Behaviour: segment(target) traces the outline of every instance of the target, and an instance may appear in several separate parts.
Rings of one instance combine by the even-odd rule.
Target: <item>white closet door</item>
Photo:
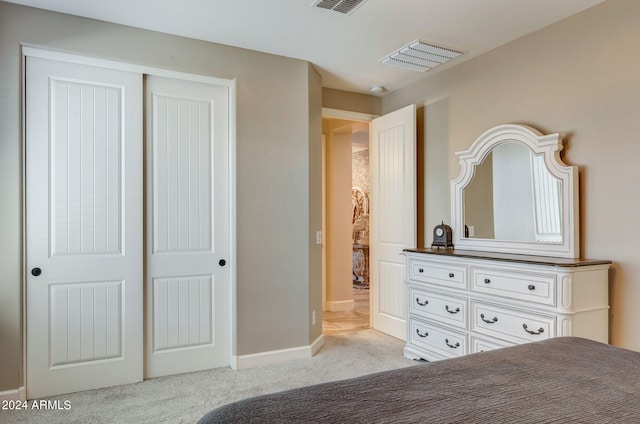
[[[33,398],[134,382],[142,380],[142,309],[143,305],[142,260],[142,76],[138,74],[28,57],[26,65],[26,170],[27,362],[27,397]]]
[[[375,119],[372,123],[370,154],[371,182],[370,247],[370,284],[372,303],[372,324],[373,328],[402,340],[406,339],[405,306],[405,259],[402,254],[404,248],[416,247],[416,133],[415,104]]]
[[[147,103],[147,211],[146,346],[145,377],[153,377],[230,365],[230,266],[225,264],[229,257],[230,244],[229,187],[229,87],[150,76],[146,79]]]

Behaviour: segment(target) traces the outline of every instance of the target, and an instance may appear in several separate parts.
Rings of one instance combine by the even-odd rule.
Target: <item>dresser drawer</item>
[[[409,327],[409,343],[414,345],[417,350],[427,350],[443,358],[451,358],[461,356],[468,353],[466,334],[425,321],[414,318],[410,318],[408,323]]]
[[[555,317],[538,314],[477,302],[472,302],[471,309],[472,307],[471,327],[472,331],[492,336],[510,339],[516,338],[528,341],[537,341],[555,337]]]
[[[466,266],[463,265],[451,264],[444,262],[435,262],[411,259],[409,262],[409,279],[415,281],[425,282],[437,284],[446,287],[463,289],[467,289],[466,278]]]
[[[417,316],[447,323],[458,327],[465,328],[467,321],[467,303],[466,299],[449,296],[445,294],[435,294],[415,285],[408,285],[408,298],[410,313]]]
[[[548,305],[555,306],[555,296],[556,278],[555,274],[551,274],[492,269],[490,268],[472,268],[471,273],[472,277],[471,290],[475,292],[484,293],[514,299]]]
[[[490,340],[479,338],[475,336],[471,336],[471,353],[476,353],[489,351],[515,345],[515,343],[511,343],[502,341]]]

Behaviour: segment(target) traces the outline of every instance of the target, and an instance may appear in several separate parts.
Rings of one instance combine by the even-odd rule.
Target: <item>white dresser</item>
[[[601,261],[473,251],[418,249],[406,249],[407,342],[404,353],[407,358],[437,360],[560,336],[577,336],[608,343],[608,271],[611,261]]]

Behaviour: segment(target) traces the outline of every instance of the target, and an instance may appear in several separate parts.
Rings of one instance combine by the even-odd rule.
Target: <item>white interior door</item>
[[[229,256],[230,250],[229,183],[229,88],[223,86],[150,76],[146,78],[147,106],[147,215],[146,340],[145,377],[153,377],[230,365],[230,300],[231,296]]]
[[[27,327],[27,397],[33,398],[134,382],[142,380],[142,310],[143,304],[142,263],[142,76],[139,74],[29,57],[26,64],[26,205]]]
[[[412,105],[373,120],[372,124],[370,154],[371,183],[370,216],[370,285],[372,309],[372,324],[373,328],[402,340],[406,340],[405,313],[405,259],[402,250],[416,246],[416,105]]]

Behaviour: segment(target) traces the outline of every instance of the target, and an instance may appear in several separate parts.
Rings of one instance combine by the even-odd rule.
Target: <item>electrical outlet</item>
[[[312,311],[312,325],[316,325],[316,312],[314,311]]]
[[[322,231],[316,231],[315,238],[315,243],[319,245],[323,244],[322,243]]]

